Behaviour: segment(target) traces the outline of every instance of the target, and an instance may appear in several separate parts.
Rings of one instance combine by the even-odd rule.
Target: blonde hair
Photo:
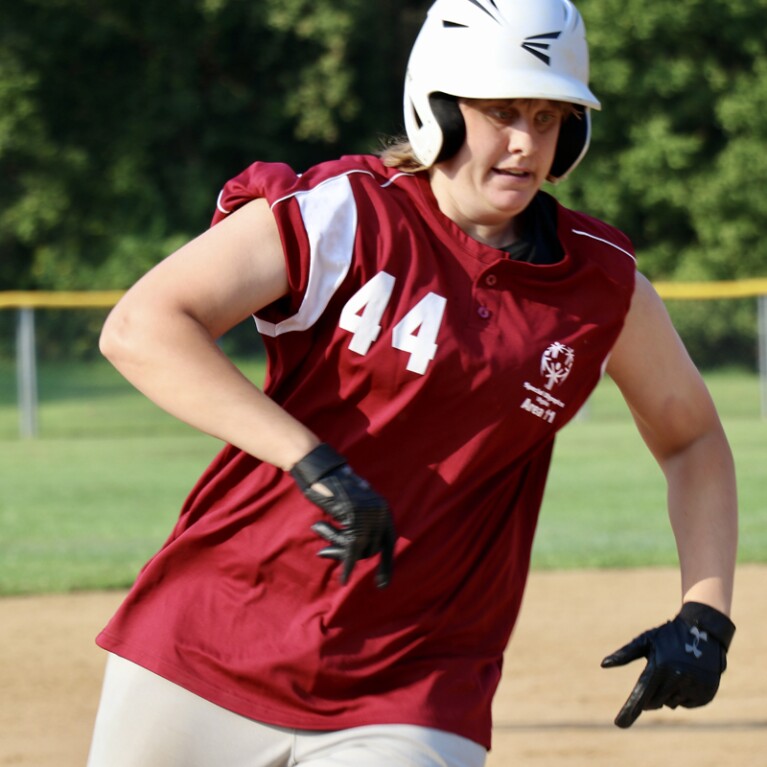
[[[405,172],[414,173],[427,170],[427,166],[423,165],[416,157],[410,142],[406,136],[394,136],[383,140],[381,149],[377,153],[384,165]]]

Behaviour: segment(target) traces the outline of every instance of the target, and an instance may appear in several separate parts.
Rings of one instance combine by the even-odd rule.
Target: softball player
[[[503,654],[520,608],[536,523],[556,433],[578,412],[606,369],[622,389],[644,438],[669,480],[669,510],[680,553],[683,603],[677,618],[649,631],[604,661],[615,666],[645,656],[648,665],[615,723],[627,727],[646,708],[703,705],[715,695],[734,628],[729,619],[736,535],[735,490],[730,452],[712,402],[649,283],[638,274],[630,239],[607,224],[561,206],[540,188],[569,174],[588,149],[591,111],[600,105],[588,87],[588,56],[582,19],[569,0],[436,0],[413,47],[405,85],[406,139],[375,156],[343,157],[298,174],[284,164],[255,163],[223,187],[212,227],[152,270],[127,293],[104,324],[102,351],[129,380],[162,408],[227,443],[195,485],[167,542],[142,570],[122,606],[97,639],[109,656],[89,767],[339,765],[480,767],[491,744],[491,701],[500,679]],[[265,342],[269,366],[264,391],[255,388],[220,351],[214,340],[251,314]]]

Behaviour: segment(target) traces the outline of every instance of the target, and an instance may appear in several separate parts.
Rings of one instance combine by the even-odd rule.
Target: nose
[[[530,156],[534,154],[536,145],[534,129],[532,121],[520,115],[520,117],[507,127],[508,132],[507,149],[511,154],[520,154],[524,156]]]

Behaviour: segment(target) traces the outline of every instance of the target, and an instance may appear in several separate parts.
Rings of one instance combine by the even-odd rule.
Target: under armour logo
[[[685,644],[685,651],[690,654],[693,654],[696,659],[700,659],[703,653],[699,646],[701,641],[706,642],[708,638],[706,631],[701,631],[696,627],[691,627],[690,632],[694,638],[692,644]]]
[[[550,49],[551,45],[547,40],[556,40],[561,35],[561,31],[530,36],[526,38],[521,45],[521,47],[538,58],[546,64],[550,66],[550,56],[545,52]]]

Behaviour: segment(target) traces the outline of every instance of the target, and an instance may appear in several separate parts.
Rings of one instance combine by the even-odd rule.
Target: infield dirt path
[[[601,658],[640,632],[672,616],[677,608],[678,576],[674,569],[533,573],[520,620],[507,654],[503,683],[496,698],[494,747],[486,767],[767,767],[767,567],[743,566],[738,572],[734,618],[738,628],[717,700],[704,709],[644,713],[633,728],[622,732],[611,723],[641,669],[641,664],[608,671],[599,668]],[[120,592],[0,599],[0,765],[19,767],[83,767],[98,699],[105,655],[92,642],[121,599]]]

